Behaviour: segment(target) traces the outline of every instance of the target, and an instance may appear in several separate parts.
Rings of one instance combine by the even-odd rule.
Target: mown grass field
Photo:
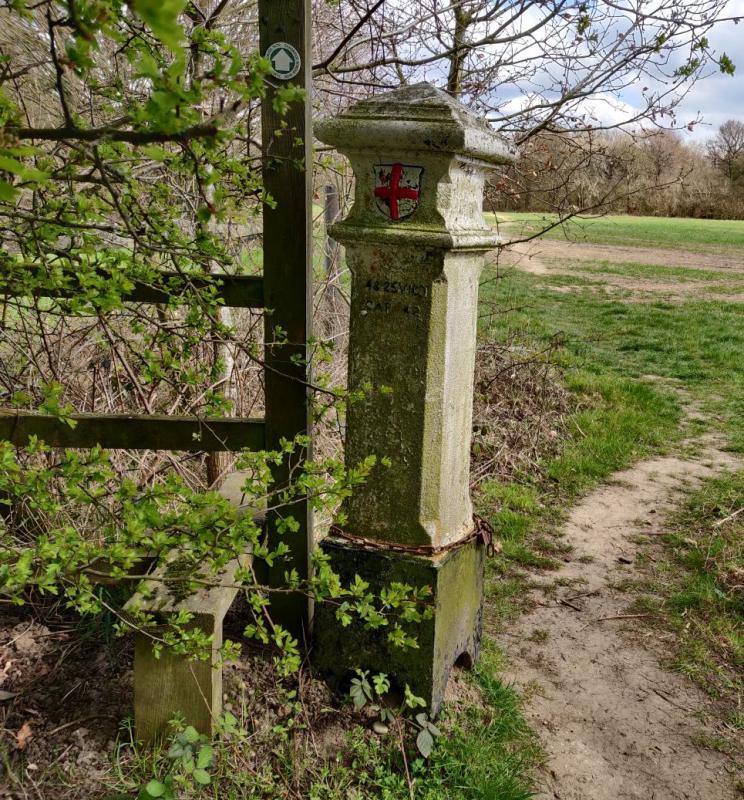
[[[651,398],[663,395],[669,397],[672,390],[686,390],[710,415],[710,425],[727,429],[731,446],[744,447],[744,435],[740,422],[744,406],[744,360],[740,357],[744,346],[744,304],[713,299],[692,298],[684,302],[632,302],[600,296],[594,290],[594,283],[578,287],[580,291],[560,292],[554,289],[574,284],[562,276],[541,279],[515,272],[503,282],[507,302],[520,309],[509,314],[509,325],[530,333],[537,341],[546,341],[557,334],[562,337],[564,363],[574,372],[578,368],[602,381],[618,386],[624,381],[640,381],[649,388],[648,407],[652,407]],[[647,377],[662,379],[655,383]]]
[[[687,219],[617,215],[578,217],[556,226],[543,235],[547,238],[601,244],[610,244],[698,251],[714,248],[727,249],[744,248],[744,221]],[[490,216],[499,225],[507,223],[509,238],[519,238],[525,235],[531,235],[560,221],[557,214],[508,212]]]

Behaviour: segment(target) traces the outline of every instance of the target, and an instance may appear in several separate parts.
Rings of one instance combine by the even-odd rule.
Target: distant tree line
[[[315,103],[321,114],[331,114],[364,97],[418,81],[431,81],[487,119],[494,128],[519,146],[524,154],[518,168],[504,175],[493,195],[494,206],[554,210],[565,216],[607,206],[639,213],[692,213],[718,216],[742,213],[705,152],[694,154],[673,136],[652,137],[650,131],[680,128],[676,110],[696,81],[712,74],[734,75],[736,66],[728,54],[713,47],[712,32],[740,22],[728,0],[599,0],[526,0],[514,4],[484,0],[313,0]],[[650,161],[667,158],[666,149],[679,150],[676,173],[664,163],[657,181],[638,169],[639,153],[648,149]],[[673,174],[695,184],[695,204],[687,204],[688,184],[672,190]],[[338,164],[329,159],[328,177],[335,182]],[[631,86],[634,90],[634,106],[622,102]],[[636,146],[627,131],[635,131]],[[348,180],[340,193],[346,197]]]
[[[523,211],[551,211],[563,214],[589,210],[646,215],[742,219],[744,215],[744,122],[732,119],[722,124],[716,134],[703,144],[687,143],[678,132],[666,130],[641,131],[632,134],[621,131],[542,132],[523,145],[519,162],[491,186],[490,200],[498,208]]]

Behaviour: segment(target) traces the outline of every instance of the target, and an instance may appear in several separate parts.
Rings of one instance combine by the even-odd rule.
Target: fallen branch
[[[734,519],[744,512],[744,507],[739,509],[725,518],[716,522],[713,526],[714,528],[718,528],[730,521]]]
[[[599,618],[589,621],[582,629],[582,630],[592,624],[598,622],[620,620],[644,618],[655,616],[649,613],[643,613],[641,614],[626,614]]]
[[[585,597],[596,596],[600,594],[599,588],[594,590],[585,592],[575,595],[566,598],[567,601],[573,601]]]

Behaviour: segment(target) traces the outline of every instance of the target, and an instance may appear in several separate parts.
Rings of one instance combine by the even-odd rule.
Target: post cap
[[[445,92],[427,83],[419,83],[376,96],[353,105],[338,116],[322,119],[316,126],[316,134],[320,140],[345,152],[389,150],[424,153],[456,154],[476,159],[495,165],[513,163],[517,154],[516,148],[503,137],[492,129],[485,119],[479,117]]]

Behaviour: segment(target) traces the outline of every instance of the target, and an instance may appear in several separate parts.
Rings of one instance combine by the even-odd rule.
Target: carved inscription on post
[[[370,313],[385,314],[399,313],[418,318],[423,318],[423,306],[415,300],[424,300],[429,297],[430,289],[427,285],[390,280],[370,279],[364,285],[364,292],[362,296],[362,307],[361,314],[366,315]]]

